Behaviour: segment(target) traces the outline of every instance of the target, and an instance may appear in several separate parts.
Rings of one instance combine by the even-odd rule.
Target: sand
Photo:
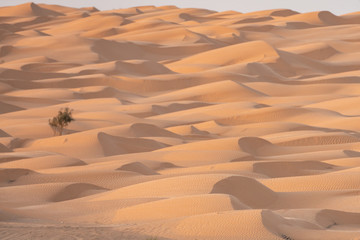
[[[360,12],[338,16],[326,11],[303,13],[282,9],[245,13],[233,11],[217,12],[204,9],[183,9],[172,6],[155,7],[151,6],[103,11],[92,8],[79,9],[52,5],[29,3],[0,9],[0,239],[44,239],[99,239],[260,240],[313,240],[317,239],[344,240],[360,239],[360,87],[360,33]],[[75,120],[64,131],[63,136],[54,136],[47,120],[64,107],[72,108]]]

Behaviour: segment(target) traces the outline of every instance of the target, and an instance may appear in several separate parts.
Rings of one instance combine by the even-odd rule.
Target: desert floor
[[[360,240],[360,12],[339,16],[326,12],[299,13],[282,9],[242,14],[234,11],[218,12],[202,9],[181,9],[173,6],[136,8],[102,11],[92,8],[77,9],[59,6],[29,3],[0,9],[0,239],[67,239],[97,239],[262,240],[286,239],[291,240]],[[47,120],[64,107],[72,108],[75,120],[64,131],[63,136],[54,136]]]

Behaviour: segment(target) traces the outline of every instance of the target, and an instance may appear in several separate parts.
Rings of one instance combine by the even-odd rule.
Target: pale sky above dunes
[[[282,8],[286,8],[302,12],[306,12],[324,10],[330,11],[338,15],[360,11],[360,0],[347,0],[343,1],[335,0],[222,0],[218,1],[200,0],[132,0],[128,1],[120,0],[46,0],[34,0],[35,3],[43,3],[54,4],[77,7],[81,7],[94,6],[101,10],[124,8],[146,5],[154,5],[158,6],[165,5],[175,5],[179,7],[183,7],[204,8],[218,11],[231,10],[235,10],[241,12],[248,12],[260,10]],[[10,6],[24,3],[29,1],[23,0],[0,0],[0,6]]]

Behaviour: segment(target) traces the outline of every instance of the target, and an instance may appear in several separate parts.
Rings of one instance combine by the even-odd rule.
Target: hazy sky
[[[353,12],[360,11],[360,0],[283,0],[32,0],[36,3],[45,3],[79,7],[94,6],[101,10],[110,9],[125,8],[144,5],[154,5],[158,6],[165,5],[175,5],[179,7],[184,7],[205,8],[219,11],[230,10],[234,10],[242,12],[247,12],[267,9],[286,8],[292,9],[301,12],[306,12],[324,10],[330,11],[338,15]],[[9,6],[29,2],[24,0],[0,0],[0,6]]]

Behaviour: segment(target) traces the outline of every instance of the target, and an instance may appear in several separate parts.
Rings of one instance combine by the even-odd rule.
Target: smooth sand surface
[[[360,240],[360,57],[360,12],[338,16],[326,11],[303,13],[280,9],[243,13],[233,11],[217,12],[204,9],[181,9],[174,6],[155,7],[151,6],[103,11],[92,8],[78,9],[53,5],[29,3],[0,9],[0,240],[94,239],[265,240],[285,239],[290,240]],[[65,129],[63,136],[54,136],[47,120],[66,107],[73,109],[74,121]]]

